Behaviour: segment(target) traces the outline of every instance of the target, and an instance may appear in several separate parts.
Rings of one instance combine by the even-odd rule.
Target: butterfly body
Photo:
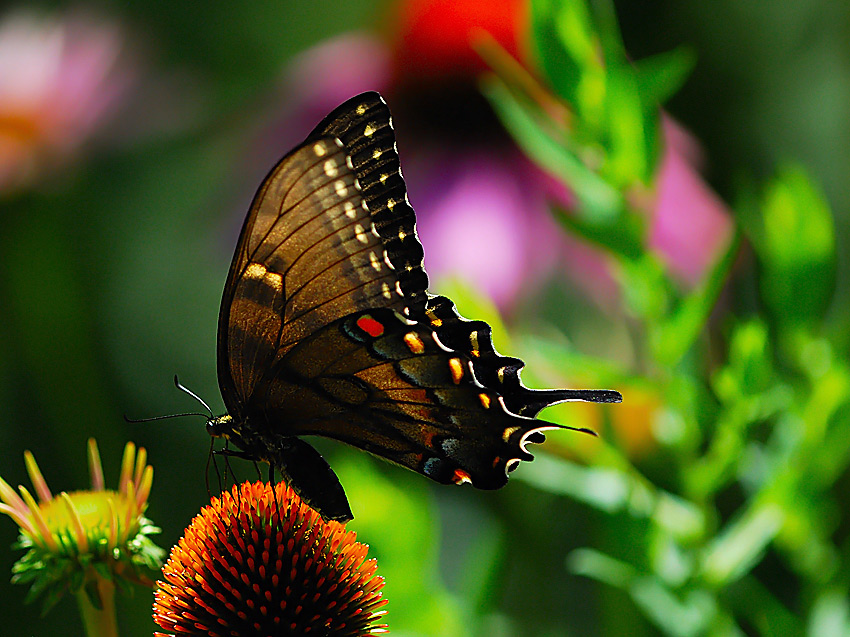
[[[488,324],[461,318],[448,298],[429,295],[413,213],[401,174],[389,110],[378,93],[364,93],[336,108],[301,144],[274,167],[259,189],[244,224],[225,287],[219,321],[218,374],[227,415],[209,420],[208,433],[233,441],[243,456],[270,463],[324,518],[346,520],[352,517],[342,486],[323,458],[299,436],[318,435],[345,442],[446,484],[470,482],[478,488],[493,489],[505,485],[508,472],[522,460],[532,460],[524,445],[542,440],[541,430],[562,427],[533,418],[544,406],[565,400],[620,401],[619,393],[608,390],[530,390],[519,381],[522,360],[501,356],[493,348]]]

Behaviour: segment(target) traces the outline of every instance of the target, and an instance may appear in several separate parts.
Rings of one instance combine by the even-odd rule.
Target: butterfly
[[[449,298],[428,294],[422,247],[416,235],[414,211],[409,204],[388,106],[377,92],[354,96],[331,112],[301,144],[276,164],[260,186],[245,220],[225,285],[218,325],[217,372],[227,414],[207,420],[207,432],[237,446],[230,454],[269,463],[307,503],[328,520],[346,521],[353,518],[344,490],[329,464],[300,436],[317,435],[345,442],[444,484],[469,483],[484,490],[502,487],[521,460],[533,460],[525,445],[544,441],[542,430],[568,427],[534,419],[545,406],[564,401],[621,402],[621,394],[612,390],[531,390],[520,382],[521,359],[500,355],[494,348],[488,323],[462,318]]]

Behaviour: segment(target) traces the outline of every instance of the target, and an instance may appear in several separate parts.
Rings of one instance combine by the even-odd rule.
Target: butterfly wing
[[[272,170],[252,203],[227,280],[219,322],[219,379],[227,410],[241,426],[236,437],[245,443],[251,435],[250,453],[274,463],[308,502],[332,520],[351,517],[341,485],[319,454],[293,436],[316,434],[347,442],[444,483],[471,481],[478,488],[498,488],[507,482],[507,472],[521,460],[532,460],[524,444],[543,441],[540,431],[557,425],[532,419],[544,406],[565,400],[618,401],[618,392],[586,390],[531,390],[523,386],[518,375],[523,361],[496,353],[487,323],[462,319],[449,299],[429,295],[413,213],[401,174],[389,109],[376,92],[354,97],[330,114],[303,143]]]

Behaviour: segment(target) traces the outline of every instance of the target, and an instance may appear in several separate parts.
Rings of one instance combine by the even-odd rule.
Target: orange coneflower
[[[386,632],[385,625],[376,623],[385,612],[379,609],[387,603],[382,597],[383,577],[377,576],[375,559],[365,560],[368,546],[355,542],[356,534],[337,522],[326,522],[282,482],[275,489],[263,482],[239,484],[211,501],[192,522],[167,561],[155,595],[154,618],[159,626],[178,635],[240,636],[303,635],[363,636]]]

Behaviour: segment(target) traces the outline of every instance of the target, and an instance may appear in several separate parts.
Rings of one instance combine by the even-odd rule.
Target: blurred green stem
[[[115,584],[109,579],[93,574],[92,578],[88,585],[79,589],[76,594],[77,601],[87,637],[118,637],[118,631],[114,600]],[[99,601],[100,609],[95,605],[92,600],[93,595]]]

